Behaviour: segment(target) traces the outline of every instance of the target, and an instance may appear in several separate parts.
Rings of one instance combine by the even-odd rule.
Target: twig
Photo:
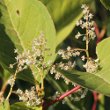
[[[18,71],[19,70],[16,70],[14,75],[12,84],[11,85],[10,90],[6,99],[7,100],[8,100],[12,92],[13,87],[15,83],[16,78]]]
[[[92,110],[96,110],[98,98],[98,96],[97,92],[93,92],[94,102],[92,108]]]
[[[7,80],[3,85],[1,90],[0,93],[0,101],[6,89],[8,82]]]
[[[51,105],[52,105],[57,102],[62,100],[66,97],[73,93],[77,92],[81,87],[82,86],[77,85],[79,86],[77,86],[70,90],[66,92],[59,97],[54,100],[51,102],[47,104],[45,104],[43,105],[44,109],[45,110],[46,109]]]
[[[89,28],[88,25],[88,15],[87,13],[86,25],[86,52],[87,58],[89,58],[89,54],[88,49],[89,39],[88,28]]]

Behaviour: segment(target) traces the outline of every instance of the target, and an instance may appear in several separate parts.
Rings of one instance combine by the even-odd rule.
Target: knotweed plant
[[[99,69],[98,59],[95,60],[89,56],[89,52],[88,50],[90,41],[95,39],[94,38],[96,37],[95,32],[94,21],[92,20],[93,18],[93,16],[89,9],[90,8],[86,5],[84,3],[81,7],[83,10],[83,15],[82,20],[81,18],[78,22],[77,20],[76,26],[78,26],[83,30],[81,31],[86,33],[77,32],[77,35],[76,33],[75,37],[77,40],[81,39],[83,43],[84,41],[86,45],[85,47],[87,47],[83,49],[81,48],[75,48],[68,46],[66,50],[62,49],[58,51],[58,55],[61,59],[62,57],[62,61],[52,66],[50,73],[53,74],[54,74],[56,80],[61,79],[59,78],[63,78],[66,84],[69,84],[71,81],[65,77],[65,76],[60,73],[59,69],[62,70],[67,71],[72,69],[76,69],[76,63],[74,59],[77,57],[81,57],[81,60],[87,62],[83,65],[83,69],[84,68],[86,72],[90,73],[95,74]],[[80,96],[81,98],[84,97],[86,92],[84,92],[84,94]],[[79,98],[77,97],[72,99],[79,100]],[[80,54],[83,52],[86,54],[84,55]],[[79,92],[82,94],[82,91]]]
[[[73,84],[68,78],[61,74],[61,70],[66,71],[70,70],[75,69],[77,64],[76,63],[74,59],[77,57],[81,57],[82,61],[83,61],[87,62],[82,66],[85,68],[86,72],[88,72],[91,74],[95,74],[98,70],[99,69],[98,60],[95,60],[90,57],[89,54],[88,50],[90,41],[94,39],[96,36],[94,30],[95,30],[94,26],[93,15],[90,13],[89,8],[89,7],[84,4],[83,4],[81,8],[83,9],[83,17],[81,20],[77,21],[76,26],[78,26],[86,33],[77,32],[77,34],[75,36],[76,39],[82,39],[82,42],[85,42],[86,45],[84,49],[80,48],[75,48],[68,46],[65,50],[61,49],[57,52],[59,59],[60,57],[60,62],[55,63],[50,66],[50,62],[48,61],[47,63],[45,60],[45,52],[46,54],[49,50],[50,49],[46,47],[47,42],[42,32],[38,37],[33,40],[32,44],[32,48],[29,50],[25,50],[24,52],[20,53],[16,48],[14,52],[18,55],[15,57],[16,61],[14,64],[10,64],[10,66],[9,66],[11,69],[16,68],[15,72],[10,78],[8,81],[8,83],[11,87],[10,86],[10,90],[6,98],[7,101],[13,92],[19,96],[19,100],[26,103],[29,106],[37,106],[42,104],[43,103],[43,99],[44,93],[43,95],[44,87],[44,78],[43,74],[49,70],[47,69],[51,67],[50,72],[52,74],[54,74],[55,80],[59,80],[60,78],[64,79],[64,80],[67,85],[71,83],[75,86],[77,85],[75,84]],[[21,91],[23,90],[18,89],[17,91],[13,91],[13,87],[15,84],[15,82],[17,75],[18,74],[25,69],[30,68],[31,70],[34,66],[41,77],[41,85],[39,86],[38,84],[33,87],[29,90]],[[69,98],[74,101],[78,101],[86,96],[87,89],[80,89],[74,96],[74,97],[70,95]],[[58,97],[59,95],[59,93],[55,94],[52,99],[54,99]],[[2,97],[0,101],[1,102],[3,102],[4,98]],[[34,72],[32,73],[35,78],[36,74]],[[80,54],[84,51],[85,55]],[[0,93],[0,97],[2,96]]]

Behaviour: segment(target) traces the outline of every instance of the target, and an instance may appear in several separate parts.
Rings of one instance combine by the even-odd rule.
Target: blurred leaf
[[[100,0],[102,4],[103,4],[106,9],[110,10],[110,0]]]
[[[4,0],[0,1],[0,62],[1,64],[4,68],[8,68],[9,64],[15,62],[15,58],[14,49],[15,48],[19,49],[20,52],[31,48],[31,46],[33,39],[37,37],[40,33],[41,32],[43,32],[46,38],[47,42],[47,47],[51,49],[50,50],[49,52],[53,55],[50,55],[52,56],[46,55],[50,53],[47,53],[45,56],[45,60],[47,61],[49,60],[54,61],[55,57],[55,46],[56,42],[55,29],[52,20],[47,10],[43,4],[37,0]],[[38,75],[37,73],[36,76],[36,80],[38,80],[39,81],[37,77]],[[26,78],[21,74],[23,79],[25,79]],[[27,74],[28,79],[28,81],[30,77]],[[34,71],[33,69],[32,71]]]
[[[10,110],[10,106],[8,101],[6,101],[0,104],[0,110]]]
[[[82,0],[73,0],[75,1],[71,0],[41,0],[47,7],[50,13],[55,24],[55,25],[57,32],[57,44],[60,44],[72,31],[75,26],[77,20],[78,21],[82,16],[81,5],[84,4],[86,4],[91,2],[94,0],[86,0],[88,1]]]
[[[20,103],[16,103],[12,105],[11,106],[11,110],[42,110],[42,107],[41,106],[37,107],[30,107],[26,106],[23,102],[18,102]]]
[[[110,36],[110,30],[109,32],[110,28],[110,18],[109,16],[107,23],[107,37]]]
[[[97,45],[97,51],[98,57],[100,60],[101,71],[100,69],[98,72],[94,73],[91,74],[91,73],[77,71],[75,70],[67,71],[69,72],[62,71],[62,74],[72,81],[78,84],[91,90],[93,90],[108,96],[110,96],[110,73],[109,75],[110,69],[109,70],[110,66],[110,56],[109,52],[110,46],[110,38],[108,38],[104,40]]]
[[[99,94],[98,98],[99,96],[99,110],[105,110],[104,101],[105,96],[101,94]]]

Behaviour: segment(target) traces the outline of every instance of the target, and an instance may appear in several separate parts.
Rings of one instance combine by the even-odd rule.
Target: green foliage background
[[[97,110],[109,110],[110,106],[106,106],[110,101],[109,97],[104,96],[110,96],[110,63],[109,58],[110,60],[110,54],[109,50],[110,46],[110,38],[106,38],[110,36],[110,29],[110,11],[108,11],[110,8],[110,0],[73,0],[59,0],[2,0],[0,3],[0,76],[3,84],[5,83],[9,77],[15,70],[9,69],[9,64],[14,63],[15,61],[16,54],[14,54],[14,48],[18,48],[20,53],[25,50],[30,49],[33,39],[39,35],[42,30],[47,40],[47,45],[50,50],[51,56],[46,55],[49,53],[45,53],[45,61],[51,60],[52,62],[57,61],[56,53],[59,48],[64,48],[68,45],[84,48],[84,44],[80,41],[76,41],[74,38],[76,29],[75,26],[76,22],[83,16],[81,8],[80,8],[83,3],[89,5],[90,9],[94,14],[94,19],[97,23],[100,29],[104,26],[106,26],[107,30],[104,37],[106,39],[99,43],[96,48],[96,53],[93,51],[96,45],[94,40],[93,43],[90,43],[90,52],[97,55],[100,60],[100,64],[102,68],[99,72],[92,74],[85,72],[81,72],[74,70],[66,72],[63,70],[62,74],[72,81],[80,85],[89,89],[90,90],[87,94],[85,98],[78,102],[72,102],[68,96],[66,99],[66,104],[62,105],[61,103],[51,106],[48,110],[61,110],[59,109],[68,110],[90,110],[92,106],[93,100],[91,90],[96,91],[102,94],[99,101],[97,106]],[[32,85],[36,83],[36,79],[40,83],[41,80],[39,75],[35,68],[24,71],[18,75],[18,79],[15,87],[19,87],[23,89],[28,88]],[[48,72],[44,74],[45,80],[45,86],[46,90],[45,91],[46,97],[53,93],[57,90],[62,93],[72,88],[69,84],[69,86],[65,85],[64,80],[56,81]],[[41,107],[27,108],[21,103],[12,104],[10,108],[9,102],[4,102],[4,104],[0,106],[0,110],[19,110],[18,107],[23,110],[41,110]],[[19,81],[24,80],[24,85],[27,84],[24,87]],[[37,73],[35,77],[31,74],[33,72]],[[82,64],[78,66],[81,68]],[[80,60],[79,58],[78,63],[79,64]]]

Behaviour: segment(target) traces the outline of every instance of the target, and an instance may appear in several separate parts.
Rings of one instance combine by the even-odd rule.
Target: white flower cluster
[[[87,60],[86,64],[82,66],[86,69],[86,72],[91,73],[97,72],[99,68],[98,60],[97,62],[90,58],[91,59]]]
[[[23,70],[27,68],[28,67],[32,66],[33,64],[36,68],[37,67],[45,69],[47,68],[48,62],[45,62],[44,59],[45,59],[44,56],[45,52],[49,50],[49,49],[46,48],[46,41],[44,37],[44,34],[42,34],[35,39],[34,40],[32,44],[32,48],[31,50],[27,50],[20,54],[19,55],[18,52],[17,48],[16,50],[15,48],[15,53],[17,53],[17,55],[18,53],[17,57],[15,58],[17,62],[14,64],[10,64],[10,68],[14,68],[12,67],[17,64],[17,66],[18,72]]]
[[[19,97],[19,100],[25,102],[27,106],[36,106],[41,104],[42,102],[40,96],[39,98],[36,92],[35,87],[32,87],[31,90],[26,90],[23,92],[22,90],[18,89],[16,92],[16,93]]]
[[[79,56],[82,51],[85,51],[82,49],[71,48],[69,45],[66,50],[60,50],[58,51],[58,55],[62,57],[61,58],[64,60],[68,60],[66,61],[62,61],[58,63],[54,63],[56,64],[52,66],[50,70],[51,75],[52,74],[55,74],[55,79],[58,80],[61,78],[63,78],[66,84],[69,84],[71,81],[61,74],[57,69],[65,70],[65,71],[73,69],[76,65],[75,61],[71,61],[71,58],[74,57]],[[82,59],[85,60],[84,56]]]
[[[72,56],[75,57],[80,55],[80,51],[73,49],[69,46],[68,45],[67,50],[59,50],[58,52],[58,56],[59,54],[62,58],[63,59],[68,59],[72,57]]]
[[[60,67],[61,63],[60,61],[60,63],[56,63],[58,64],[52,66],[50,70],[51,75],[52,74],[55,74],[55,79],[58,80],[61,78],[65,80],[63,81],[68,85],[71,81],[68,79],[57,70],[58,67],[63,70],[65,70],[65,67]],[[67,66],[66,69],[67,70],[69,70],[71,67],[72,69],[72,67],[66,65]],[[65,64],[66,63],[62,63],[64,66]],[[69,61],[69,63],[70,63],[70,62]],[[67,64],[68,64],[68,63],[67,62]],[[71,64],[71,66],[72,66],[72,65]]]
[[[87,33],[85,34],[81,34],[79,31],[75,36],[75,38],[78,39],[82,36],[83,41],[85,41],[87,36],[89,37],[89,42],[92,38],[93,40],[96,36],[94,30],[95,30],[94,25],[94,21],[92,21],[93,17],[94,16],[90,13],[89,8],[89,7],[84,4],[83,4],[81,8],[83,9],[83,15],[84,15],[82,19],[77,22],[76,25],[81,27],[82,29],[86,29]]]

